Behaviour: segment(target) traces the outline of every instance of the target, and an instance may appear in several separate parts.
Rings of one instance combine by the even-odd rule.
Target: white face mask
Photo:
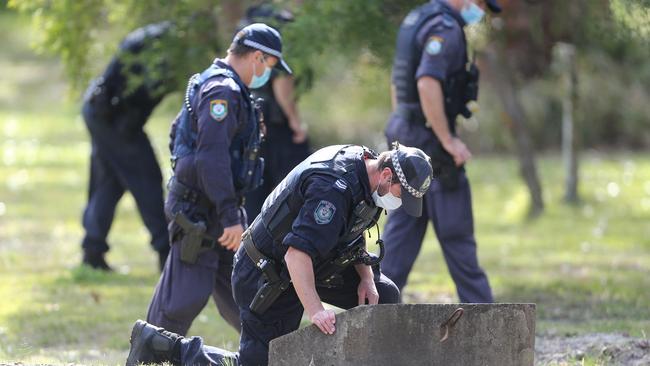
[[[385,195],[381,196],[378,194],[379,184],[377,188],[372,194],[372,197],[376,205],[377,206],[383,208],[387,210],[394,210],[398,208],[403,204],[401,198],[395,196],[389,191]],[[390,182],[389,187],[390,189]]]

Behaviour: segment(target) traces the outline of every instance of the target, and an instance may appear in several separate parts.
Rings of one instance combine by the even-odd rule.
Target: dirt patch
[[[584,358],[597,361],[596,365],[650,366],[650,340],[630,337],[625,335],[596,333],[575,336],[541,335],[536,337],[535,366],[550,365],[566,366],[583,365]]]

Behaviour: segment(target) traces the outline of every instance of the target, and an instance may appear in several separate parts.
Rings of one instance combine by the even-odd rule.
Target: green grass
[[[127,356],[130,327],[137,318],[143,318],[158,276],[156,258],[131,196],[126,195],[119,206],[109,240],[112,246],[107,260],[119,270],[111,275],[80,268],[81,214],[85,203],[89,153],[88,136],[78,114],[78,102],[63,102],[66,93],[59,66],[54,60],[27,52],[30,32],[8,32],[8,28],[24,27],[24,22],[0,13],[0,33],[10,36],[0,55],[5,77],[0,88],[0,299],[0,361],[101,364],[122,364]],[[600,154],[591,152],[582,156],[580,191],[583,203],[573,207],[562,204],[562,168],[557,155],[542,156],[538,162],[547,206],[544,215],[534,221],[526,221],[527,193],[517,173],[517,161],[511,156],[477,157],[468,167],[473,187],[476,229],[481,264],[488,273],[498,302],[534,302],[538,304],[538,331],[571,334],[596,331],[621,332],[644,337],[650,332],[650,158],[647,154]],[[406,298],[414,302],[456,302],[455,291],[431,229],[406,290]],[[210,304],[195,322],[189,333],[203,335],[208,343],[235,351],[238,338]],[[165,174],[169,175],[166,150],[168,126],[178,97],[173,95],[154,116],[147,126]],[[587,360],[585,364],[599,364],[599,360]]]

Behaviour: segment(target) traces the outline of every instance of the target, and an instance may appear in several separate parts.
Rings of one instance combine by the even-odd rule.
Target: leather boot
[[[167,331],[162,328],[154,326],[142,320],[137,320],[133,327],[130,340],[131,345],[129,354],[126,362],[126,366],[135,366],[141,364],[147,364],[168,362],[176,365],[180,365],[180,341],[184,338],[177,334]]]
[[[82,264],[90,266],[91,268],[106,271],[114,271],[106,262],[104,257],[105,253],[91,250],[84,250]]]

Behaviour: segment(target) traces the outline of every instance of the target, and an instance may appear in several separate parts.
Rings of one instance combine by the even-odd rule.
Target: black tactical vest
[[[416,37],[422,26],[435,17],[449,11],[437,1],[433,1],[416,8],[407,15],[401,24],[397,40],[397,46],[392,73],[392,81],[396,88],[397,112],[410,122],[425,123],[426,119],[421,108],[417,84],[415,77],[422,55],[423,49],[418,43]],[[469,95],[467,88],[470,76],[465,68],[461,69],[449,76],[442,86],[443,90],[445,111],[451,130],[454,131],[454,120],[459,113],[465,115],[470,112],[466,110],[465,105],[468,100],[465,96]],[[463,34],[463,48],[466,44]]]
[[[339,239],[339,243],[345,244],[350,242],[362,235],[363,231],[374,225],[380,216],[381,209],[365,201],[365,193],[357,171],[357,161],[362,158],[363,154],[370,152],[366,147],[355,145],[334,145],[317,151],[292,170],[287,176],[273,191],[265,201],[261,212],[253,225],[260,224],[260,220],[273,239],[274,244],[279,244],[291,230],[292,225],[304,203],[299,193],[301,184],[309,177],[314,174],[324,174],[343,180],[348,184],[345,194],[350,196],[351,200],[350,210],[347,221],[347,233]],[[276,248],[258,248],[268,254]]]
[[[176,161],[196,152],[196,142],[198,131],[198,118],[195,113],[193,103],[197,103],[195,96],[200,90],[201,86],[210,79],[216,76],[222,75],[230,78],[236,82],[240,88],[244,104],[243,108],[247,108],[249,120],[244,122],[238,129],[229,146],[232,176],[235,189],[238,193],[244,193],[252,191],[261,185],[263,179],[264,159],[259,156],[260,145],[261,141],[258,110],[251,98],[247,93],[248,89],[238,76],[230,70],[221,67],[214,63],[201,73],[197,73],[190,78],[186,92],[183,106],[172,125],[170,136],[170,148],[173,170],[175,167]]]

